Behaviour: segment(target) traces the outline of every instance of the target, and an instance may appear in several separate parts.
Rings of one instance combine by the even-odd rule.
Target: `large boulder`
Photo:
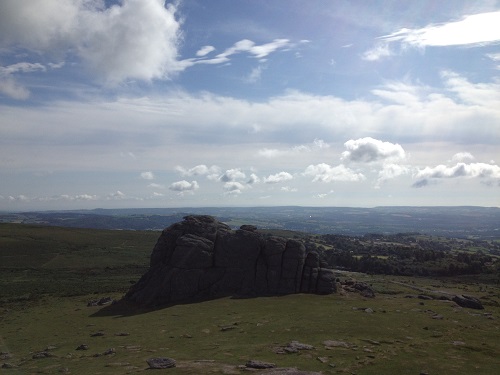
[[[333,271],[321,267],[318,254],[314,252],[308,252],[302,242],[278,237],[267,237],[260,234],[254,226],[245,225],[235,232],[212,216],[185,216],[184,221],[171,225],[162,232],[151,254],[150,267],[140,280],[130,288],[125,297],[128,301],[151,306],[228,296],[262,296],[304,293],[330,294],[336,292],[336,285]]]

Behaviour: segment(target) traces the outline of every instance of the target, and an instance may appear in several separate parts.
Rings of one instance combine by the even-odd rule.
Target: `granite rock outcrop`
[[[152,306],[229,296],[246,297],[280,295],[299,293],[332,294],[337,290],[333,270],[321,267],[319,256],[316,252],[308,251],[303,243],[297,240],[260,234],[255,226],[245,225],[236,230],[210,216],[202,215],[185,216],[182,222],[176,223],[163,230],[151,254],[149,270],[130,289],[125,296],[125,300],[143,305]]]

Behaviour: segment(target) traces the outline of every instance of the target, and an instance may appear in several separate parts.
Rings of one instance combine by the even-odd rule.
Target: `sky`
[[[470,205],[500,207],[500,1],[365,0],[181,0],[174,2],[159,0],[1,0],[0,5],[0,211],[151,207],[279,206],[453,206]]]

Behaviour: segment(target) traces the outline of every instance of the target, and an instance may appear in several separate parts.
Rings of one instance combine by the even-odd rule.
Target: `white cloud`
[[[436,46],[482,45],[500,42],[500,29],[498,26],[500,23],[500,11],[468,15],[457,21],[453,21],[438,25],[429,25],[423,28],[417,29],[402,29],[394,33],[378,38],[387,42],[400,42],[404,44],[417,47]]]
[[[208,45],[206,46],[204,46],[201,48],[196,52],[196,56],[201,57],[208,55],[211,52],[215,50],[215,47]]]
[[[497,63],[496,68],[498,70],[500,70],[500,53],[495,53],[491,54],[487,54],[485,55],[493,61],[493,62]]]
[[[264,183],[269,184],[273,184],[291,180],[293,179],[293,177],[290,173],[286,172],[283,171],[273,175],[270,175],[266,178],[264,178]]]
[[[213,57],[205,58],[205,55],[198,55],[198,58],[191,58],[179,61],[179,67],[186,68],[198,64],[208,64],[210,65],[227,63],[231,60],[231,56],[242,53],[248,53],[252,57],[256,58],[263,62],[267,56],[279,50],[288,50],[296,45],[287,39],[275,39],[271,42],[258,45],[254,42],[248,39],[244,39],[237,42],[232,46],[228,48],[223,52]],[[255,80],[260,74],[261,70],[255,70]],[[199,51],[205,52],[204,47]]]
[[[46,71],[46,67],[38,63],[33,63],[22,62],[10,65],[4,67],[0,65],[0,92],[14,99],[21,100],[27,99],[30,95],[30,90],[15,80],[14,75],[18,73],[30,73],[38,71]]]
[[[117,192],[111,193],[107,196],[107,199],[114,200],[121,200],[126,198],[126,194],[125,194],[119,190],[115,191]]]
[[[435,167],[426,167],[418,171],[415,175],[416,178],[453,178],[462,177],[473,178],[477,177],[482,178],[500,178],[500,167],[496,165],[481,163],[472,163],[468,164],[461,162],[453,166],[439,165]]]
[[[373,48],[367,51],[362,55],[362,59],[368,61],[377,61],[382,59],[383,58],[388,57],[393,55],[393,53],[390,49],[388,43],[378,42]]]
[[[361,173],[357,173],[341,164],[337,166],[333,167],[325,163],[314,165],[309,165],[304,172],[304,175],[313,177],[313,182],[321,182],[344,181],[360,181],[365,180],[365,176]]]
[[[288,186],[283,186],[285,187],[281,187],[280,190],[284,192],[298,192],[298,190],[299,189]]]
[[[252,69],[252,70],[248,76],[245,80],[246,82],[251,83],[255,83],[259,81],[260,81],[262,73],[264,69],[262,66],[263,65],[260,65],[256,67]]]
[[[395,144],[374,139],[369,137],[348,141],[343,145],[348,149],[342,153],[342,159],[347,161],[367,163],[391,160],[404,160],[406,156],[404,149],[399,144]]]
[[[187,182],[189,181],[183,180],[182,181],[178,181],[171,184],[169,187],[170,190],[178,192],[182,194],[182,193],[189,192],[193,192],[199,188],[197,181]]]
[[[452,157],[452,161],[456,162],[460,162],[464,161],[473,160],[475,159],[473,155],[471,153],[467,152],[459,152],[461,153],[457,153]]]
[[[413,185],[413,187],[424,187],[440,179],[467,178],[467,179],[478,178],[482,179],[489,183],[496,180],[500,185],[500,166],[492,164],[480,163],[470,163],[470,164],[459,162],[453,166],[439,165],[432,167],[426,167],[417,171],[414,176],[417,180]]]
[[[246,186],[239,182],[235,181],[229,181],[224,184],[224,189],[228,195],[229,194],[238,195],[242,193],[242,192],[246,187]]]
[[[106,9],[103,1],[63,0],[32,0],[28,2],[13,0],[2,0],[0,4],[0,47],[9,48],[24,48],[35,52],[40,55],[78,57],[84,62],[86,67],[98,78],[114,84],[130,79],[150,80],[168,78],[181,68],[177,63],[177,48],[180,24],[175,18],[176,7],[170,4],[165,7],[163,1],[155,0],[125,0]]]
[[[155,177],[153,173],[154,172],[148,171],[144,171],[146,172],[141,172],[140,176],[142,179],[149,180],[153,180]]]
[[[248,185],[251,185],[256,184],[260,182],[260,178],[255,174],[253,172],[250,176],[249,180],[247,182]]]
[[[244,173],[238,168],[234,169],[227,170],[221,177],[220,175],[220,181],[225,182],[230,182],[238,180],[245,179],[246,177],[245,173]]]
[[[213,165],[209,167],[203,164],[199,165],[196,165],[196,166],[189,169],[185,169],[184,167],[180,166],[176,166],[175,169],[177,171],[183,176],[189,176],[208,175],[209,177],[213,175],[218,175],[220,172],[220,167]]]
[[[375,185],[375,188],[380,188],[382,184],[388,180],[410,173],[411,169],[408,166],[391,163],[383,165],[382,169],[378,172],[378,178]]]

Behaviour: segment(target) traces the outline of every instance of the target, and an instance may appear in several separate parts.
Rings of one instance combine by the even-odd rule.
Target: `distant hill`
[[[188,215],[211,215],[235,228],[243,224],[251,224],[263,229],[279,229],[321,234],[329,233],[356,236],[372,233],[391,234],[413,232],[450,237],[467,238],[500,239],[500,208],[467,206],[459,207],[380,207],[370,208],[282,206],[284,207],[240,207],[170,208],[118,209],[105,209],[61,211],[22,212],[0,213],[0,222],[14,222],[69,227],[126,230],[161,230]]]

